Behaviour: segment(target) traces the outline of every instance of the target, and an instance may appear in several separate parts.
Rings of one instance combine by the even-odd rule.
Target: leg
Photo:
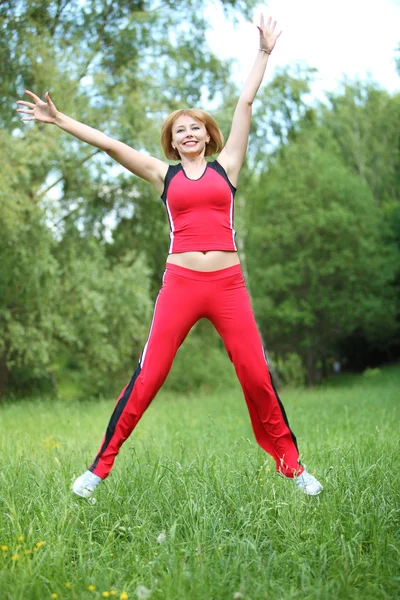
[[[170,369],[177,350],[198,318],[196,314],[196,302],[191,293],[186,279],[175,276],[167,271],[164,281],[156,302],[149,337],[141,355],[138,365],[129,383],[120,394],[97,455],[89,470],[102,479],[108,476],[121,446],[134,429],[144,412],[164,382]]]
[[[229,357],[233,363],[244,393],[256,439],[260,446],[275,459],[277,471],[289,477],[293,477],[300,474],[304,470],[299,461],[296,439],[289,427],[285,411],[273,386],[250,301],[242,276],[240,274],[240,279],[233,280],[229,283],[225,279],[225,289],[220,289],[216,296],[216,302],[213,308],[211,320],[222,338]]]

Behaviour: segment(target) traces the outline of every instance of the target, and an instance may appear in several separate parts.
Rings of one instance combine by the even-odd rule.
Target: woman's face
[[[205,149],[206,143],[210,142],[210,137],[206,129],[205,125],[201,122],[188,115],[180,115],[175,121],[172,127],[172,147],[178,152],[181,157],[187,155],[200,155]]]

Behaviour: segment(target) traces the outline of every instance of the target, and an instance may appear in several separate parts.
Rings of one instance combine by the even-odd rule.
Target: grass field
[[[96,451],[115,400],[86,403],[28,400],[0,407],[0,600],[143,598],[164,600],[393,599],[400,598],[399,447],[400,371],[398,367],[355,377],[340,376],[322,390],[285,390],[281,395],[308,469],[320,479],[325,488],[320,497],[307,497],[273,472],[272,462],[254,442],[245,405],[238,387],[224,394],[185,398],[159,395],[121,452],[110,478],[98,488],[96,505],[72,496],[71,481],[84,470]]]

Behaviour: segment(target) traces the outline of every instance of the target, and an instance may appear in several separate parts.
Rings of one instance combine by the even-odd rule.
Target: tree
[[[167,233],[164,246],[161,238],[167,224],[162,205],[141,181],[114,167],[110,159],[54,128],[21,123],[17,115],[12,116],[12,105],[27,87],[42,96],[49,88],[60,110],[140,149],[144,148],[156,156],[160,154],[158,131],[163,117],[177,106],[195,104],[208,92],[210,96],[222,90],[229,77],[229,68],[209,51],[206,41],[206,2],[194,9],[192,0],[172,2],[113,0],[3,0],[0,4],[0,58],[2,69],[0,87],[1,159],[0,188],[1,200],[0,213],[2,264],[0,268],[0,322],[3,334],[0,349],[0,396],[4,391],[9,370],[25,369],[33,376],[42,377],[51,371],[61,349],[82,361],[87,359],[86,370],[89,382],[97,362],[104,383],[108,375],[127,367],[147,333],[144,327],[150,299],[159,281],[160,251],[167,248]],[[248,13],[255,1],[220,0],[228,17]],[[124,360],[121,347],[129,350]]]
[[[128,374],[133,371],[148,333],[151,320],[152,304],[149,291],[150,285],[149,270],[142,252],[126,252],[120,255],[118,261],[110,261],[103,245],[94,237],[82,237],[75,231],[70,231],[56,248],[56,256],[59,260],[59,299],[54,343],[57,362],[65,355],[71,364],[80,372],[80,395],[98,395],[111,389],[115,392],[115,381],[121,381],[121,387]]]
[[[400,94],[391,95],[371,82],[350,82],[345,80],[339,90],[328,94],[328,105],[321,112],[321,119],[337,144],[344,161],[363,181],[367,182],[376,202],[382,206],[400,202]]]
[[[57,286],[55,282],[57,274],[57,263],[53,255],[54,241],[43,220],[42,212],[32,200],[30,189],[30,171],[24,147],[20,140],[13,140],[4,132],[0,132],[0,146],[8,160],[3,160],[3,167],[0,173],[0,307],[0,398],[7,387],[10,369],[15,369],[28,364],[36,376],[42,375],[49,363],[51,352],[51,340],[55,311],[50,308],[54,303],[57,295]]]
[[[318,361],[327,357],[334,351],[336,340],[361,327],[372,336],[385,333],[395,327],[396,303],[391,285],[395,276],[399,254],[391,238],[386,224],[367,185],[352,173],[341,161],[334,144],[321,147],[317,133],[308,129],[281,150],[267,173],[262,174],[253,192],[250,218],[253,224],[247,239],[251,285],[257,318],[265,339],[281,356],[294,351],[300,355],[307,370],[309,384],[315,383]]]
[[[340,89],[328,95],[328,105],[322,108],[319,117],[321,122],[335,141],[344,162],[359,177],[367,183],[380,210],[382,215],[392,231],[400,250],[400,194],[400,94],[391,95],[372,82],[350,82],[345,79]],[[396,326],[387,338],[380,337],[371,346],[362,331],[347,340],[343,340],[342,345],[348,349],[352,348],[352,355],[359,354],[358,367],[368,365],[370,351],[377,352],[377,356],[381,355],[381,361],[385,356],[399,356],[400,348],[400,330]],[[400,304],[400,262],[395,280],[392,284]],[[358,349],[363,344],[363,361]],[[400,313],[396,319],[400,324]]]

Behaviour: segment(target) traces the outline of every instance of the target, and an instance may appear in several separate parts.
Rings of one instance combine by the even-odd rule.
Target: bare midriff
[[[189,252],[175,253],[168,256],[167,263],[174,264],[186,268],[199,271],[207,272],[214,271],[230,267],[239,264],[240,262],[237,252],[231,251],[193,251]]]

